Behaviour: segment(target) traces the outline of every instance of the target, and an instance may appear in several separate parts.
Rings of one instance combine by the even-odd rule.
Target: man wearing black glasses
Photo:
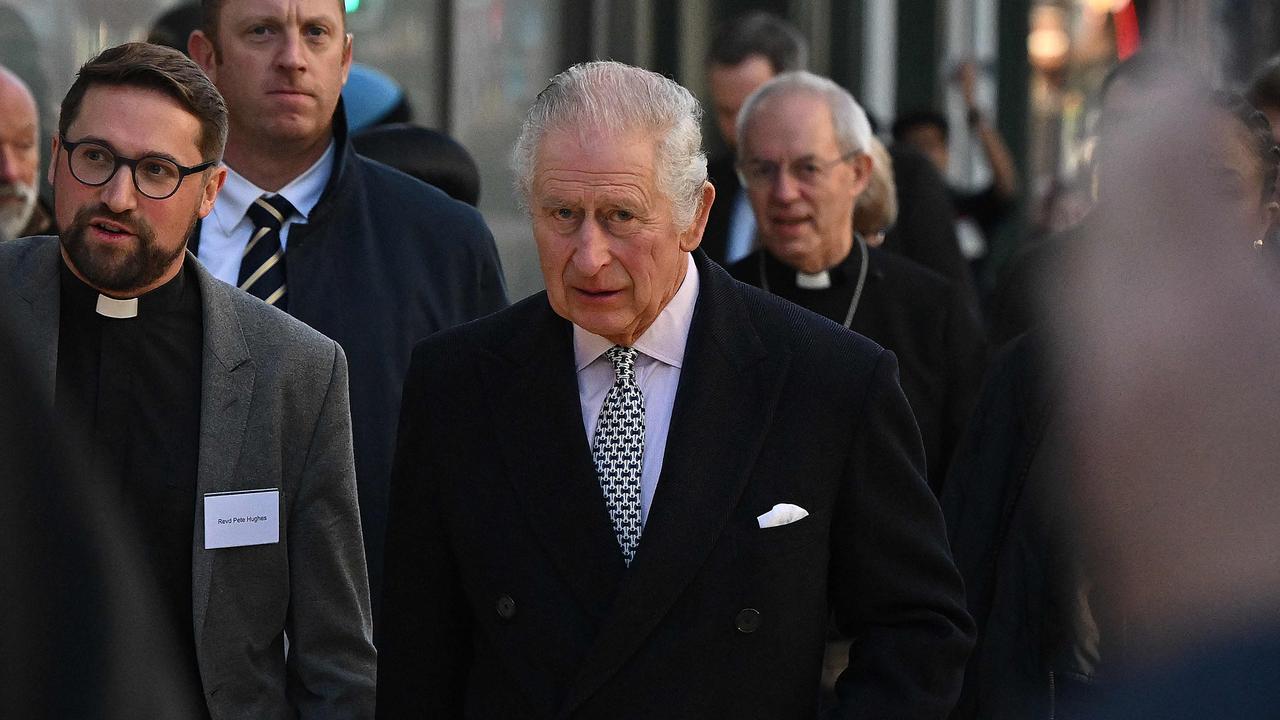
[[[276,309],[217,280],[185,249],[194,225],[210,212],[227,174],[219,165],[228,129],[224,100],[197,65],[174,50],[138,43],[108,49],[85,65],[64,100],[48,171],[61,236],[26,238],[0,246],[0,325],[14,328],[6,344],[12,356],[27,360],[33,423],[49,417],[48,446],[32,450],[53,482],[33,485],[28,498],[34,508],[56,508],[33,541],[47,562],[7,587],[35,588],[33,597],[62,600],[44,614],[50,627],[28,634],[41,641],[32,675],[37,704],[54,716],[211,717],[364,717],[373,711],[375,653],[355,483],[345,354],[336,343]]]

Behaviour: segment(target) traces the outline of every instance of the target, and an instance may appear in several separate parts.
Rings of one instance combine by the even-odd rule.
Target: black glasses
[[[152,199],[163,200],[176,193],[185,177],[213,167],[217,161],[210,161],[188,168],[164,157],[150,156],[136,159],[119,156],[110,148],[100,143],[91,141],[72,142],[60,135],[61,146],[67,151],[69,168],[73,176],[81,183],[90,186],[100,186],[110,182],[122,164],[130,168],[134,185],[141,194]]]
[[[798,159],[785,164],[766,160],[748,160],[739,164],[738,169],[743,185],[760,188],[773,186],[783,169],[799,183],[810,186],[819,184],[830,170],[840,164],[860,155],[861,151],[855,150],[828,161],[820,161],[810,157]]]

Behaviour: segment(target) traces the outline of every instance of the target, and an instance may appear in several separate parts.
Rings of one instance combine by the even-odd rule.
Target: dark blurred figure
[[[959,64],[953,79],[961,88],[969,128],[977,137],[993,177],[987,186],[977,190],[949,187],[950,196],[960,224],[961,249],[966,258],[977,263],[986,255],[990,243],[1001,226],[1014,212],[1019,193],[1017,174],[1012,155],[996,128],[978,107],[976,96],[977,71],[973,62],[967,61]],[[948,120],[940,113],[929,110],[901,115],[893,124],[892,132],[895,142],[912,146],[928,157],[942,176],[946,177],[950,162],[950,129]],[[979,267],[975,264],[975,277],[981,276]]]
[[[1269,59],[1258,68],[1249,83],[1246,93],[1247,100],[1268,118],[1275,141],[1280,144],[1280,56]]]
[[[728,268],[736,278],[783,297],[878,342],[898,357],[902,384],[923,438],[930,486],[938,493],[955,444],[968,418],[982,374],[985,350],[982,332],[955,285],[934,272],[885,251],[868,247],[866,240],[855,232],[855,204],[872,179],[871,133],[863,112],[847,91],[828,80],[805,72],[780,75],[749,97],[738,118],[739,163],[764,247]]]
[[[719,28],[712,40],[706,61],[707,78],[715,120],[726,149],[725,153],[708,162],[708,178],[717,189],[717,200],[713,205],[701,246],[711,259],[726,266],[746,256],[756,248],[756,224],[745,192],[741,187],[736,171],[736,117],[746,98],[759,87],[779,73],[804,69],[807,64],[808,49],[806,41],[796,28],[780,18],[765,12],[753,12],[730,20]]]
[[[191,33],[199,27],[201,19],[201,7],[199,2],[187,2],[176,6],[160,15],[154,22],[146,38],[146,42],[172,48],[186,54],[188,39]]]
[[[351,405],[362,524],[371,588],[378,599],[391,467],[402,389],[414,343],[433,333],[496,311],[507,304],[504,280],[492,235],[477,210],[401,172],[360,156],[352,146],[342,94],[354,54],[354,38],[347,33],[345,6],[335,0],[239,0],[228,2],[205,1],[202,28],[189,37],[189,50],[227,100],[230,126],[224,162],[229,178],[212,211],[193,236],[192,249],[214,275],[274,304],[339,343],[348,354],[351,372]],[[234,29],[260,23],[276,29],[259,39]],[[259,210],[268,199],[284,209],[278,217]],[[275,227],[270,244],[255,243],[259,232]]]
[[[1149,655],[1188,596],[1202,596],[1202,581],[1183,573],[1175,584],[1160,576],[1192,556],[1210,562],[1194,544],[1230,527],[1232,519],[1214,506],[1218,483],[1256,482],[1234,473],[1229,447],[1258,455],[1243,422],[1222,413],[1243,394],[1272,392],[1267,383],[1278,347],[1259,355],[1255,342],[1276,334],[1248,338],[1238,333],[1274,300],[1241,303],[1239,296],[1262,291],[1271,269],[1254,247],[1276,214],[1274,176],[1279,162],[1258,115],[1237,97],[1212,96],[1196,79],[1169,67],[1133,78],[1121,71],[1108,86],[1099,174],[1100,204],[1071,243],[1056,246],[1051,267],[1057,282],[1044,286],[1038,307],[1045,321],[1007,348],[994,363],[942,496],[952,547],[965,578],[968,605],[981,629],[955,719],[1082,718],[1115,687],[1122,673],[1153,660]],[[1167,507],[1183,506],[1162,526],[1150,522]],[[1207,615],[1197,633],[1220,630]]]
[[[47,233],[53,230],[53,220],[39,197],[39,119],[36,101],[22,79],[0,64],[0,233],[13,238]]]
[[[373,67],[353,62],[350,73],[342,92],[343,104],[347,118],[349,131],[354,134],[366,129],[385,125],[411,122],[413,118],[412,106],[401,85],[388,75]]]
[[[471,155],[463,146],[446,135],[435,130],[409,124],[377,125],[353,136],[352,141],[355,148],[360,154],[396,168],[444,191],[452,197],[475,207],[478,203],[480,194],[480,179],[478,167]]]

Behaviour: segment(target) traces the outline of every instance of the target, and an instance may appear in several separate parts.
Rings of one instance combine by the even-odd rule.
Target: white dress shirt
[[[642,523],[646,522],[661,471],[675,397],[679,382],[685,348],[700,284],[696,267],[690,254],[686,274],[680,288],[652,324],[633,344],[638,352],[635,367],[636,380],[645,398],[645,436],[641,480],[641,501]],[[581,408],[589,445],[593,440],[598,417],[606,396],[615,381],[614,366],[604,354],[615,343],[574,325],[573,339]]]
[[[234,286],[237,282],[242,255],[253,230],[253,222],[246,214],[249,207],[256,199],[267,193],[227,166],[227,178],[211,213],[201,224],[198,258],[215,277]],[[291,223],[306,220],[318,202],[331,174],[335,145],[332,140],[327,149],[313,165],[275,194],[284,196],[295,208],[295,212],[285,219],[280,233],[281,249],[286,248]]]
[[[733,205],[727,237],[726,257],[725,264],[727,266],[751,254],[755,248],[756,225],[754,213],[750,204],[745,186],[738,191],[733,199]]]

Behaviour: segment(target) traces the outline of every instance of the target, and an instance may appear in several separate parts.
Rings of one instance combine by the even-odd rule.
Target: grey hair
[[[770,97],[797,94],[807,94],[817,96],[824,100],[831,113],[835,138],[842,153],[859,152],[868,153],[872,136],[871,128],[865,112],[849,92],[831,80],[806,71],[795,71],[778,75],[757,89],[745,100],[736,120],[739,159],[744,158],[746,130],[756,112]]]
[[[544,138],[552,131],[571,130],[581,133],[592,130],[603,130],[612,134],[639,130],[652,133],[657,140],[657,185],[673,205],[673,219],[679,227],[690,228],[698,211],[707,174],[707,160],[703,150],[700,125],[702,108],[687,89],[657,73],[612,61],[596,61],[575,65],[554,77],[538,95],[526,116],[512,155],[517,194],[522,207],[527,211],[532,190],[538,149]]]

